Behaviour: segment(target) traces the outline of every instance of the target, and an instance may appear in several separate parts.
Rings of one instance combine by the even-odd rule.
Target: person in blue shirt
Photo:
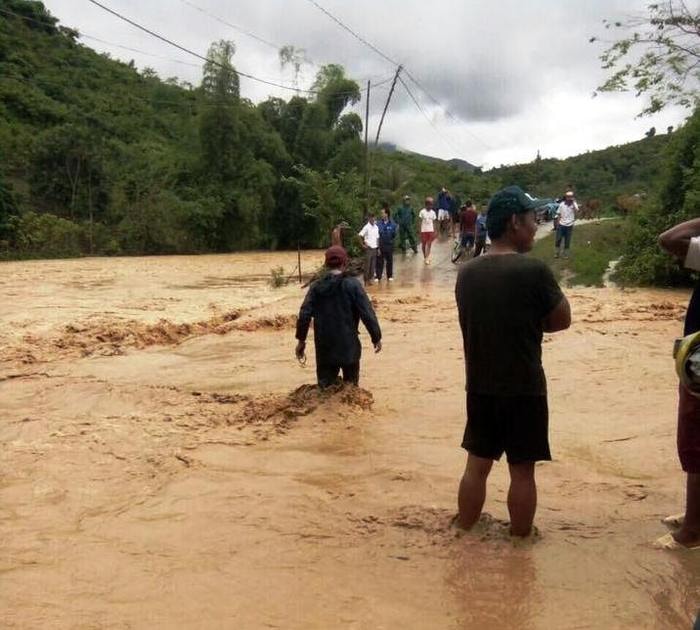
[[[378,222],[379,234],[379,256],[377,262],[377,279],[381,281],[385,263],[388,283],[393,281],[393,259],[394,241],[398,231],[398,226],[391,218],[391,213],[389,208],[389,204],[385,202],[382,206],[380,221]]]
[[[473,257],[477,257],[484,252],[486,246],[487,236],[486,209],[483,205],[476,220],[476,226],[475,245]]]

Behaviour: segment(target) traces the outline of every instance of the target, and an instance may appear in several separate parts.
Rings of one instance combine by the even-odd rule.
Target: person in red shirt
[[[472,202],[470,200],[461,206],[459,217],[460,231],[460,244],[463,249],[472,249],[475,243],[476,225],[478,214]]]

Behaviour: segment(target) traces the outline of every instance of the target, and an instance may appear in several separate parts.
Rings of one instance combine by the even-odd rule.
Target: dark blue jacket
[[[316,359],[317,365],[343,366],[358,363],[361,353],[361,346],[358,336],[358,327],[360,319],[369,332],[373,345],[381,340],[381,330],[372,306],[364,289],[357,278],[344,274],[333,274],[329,273],[311,285],[300,310],[297,323],[296,338],[301,341],[306,341],[311,319],[314,319],[314,336]]]
[[[380,219],[377,224],[379,231],[379,242],[380,246],[386,248],[393,247],[394,240],[397,234],[398,228],[397,224],[391,219],[386,222],[382,219]]]

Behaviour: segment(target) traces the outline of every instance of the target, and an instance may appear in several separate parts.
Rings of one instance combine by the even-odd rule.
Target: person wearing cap
[[[658,546],[667,548],[700,547],[700,396],[692,393],[688,386],[681,382],[679,389],[677,440],[678,454],[682,469],[687,474],[686,493],[686,514],[676,515],[664,520],[674,530],[657,541]],[[677,225],[660,235],[659,240],[660,246],[681,261],[687,269],[700,272],[700,217]],[[685,338],[700,332],[700,283],[696,283],[686,313],[683,333]]]
[[[436,213],[433,209],[433,198],[428,196],[425,200],[425,207],[419,213],[419,217],[421,221],[420,234],[421,246],[425,264],[430,266],[431,262],[431,253],[432,243],[436,235],[435,230]]]
[[[522,255],[532,248],[536,231],[535,204],[518,186],[510,186],[496,193],[489,202],[486,225],[492,242],[488,254],[468,261],[460,268],[455,290],[465,355],[467,402],[467,419],[462,446],[468,452],[465,472],[459,485],[457,525],[469,530],[479,519],[486,496],[486,482],[494,461],[506,453],[510,476],[510,487],[507,501],[512,536],[527,536],[531,531],[536,508],[535,462],[551,459],[548,437],[548,413],[546,381],[541,359],[543,333],[563,330],[569,327],[571,319],[570,307],[548,266],[540,260]]]
[[[406,252],[406,240],[415,255],[417,252],[415,232],[416,215],[410,204],[410,195],[405,195],[401,206],[397,208],[394,214],[397,223],[399,227],[399,246],[403,254]]]
[[[367,222],[358,235],[362,240],[362,245],[365,251],[364,272],[365,285],[374,282],[378,282],[376,275],[376,270],[379,242],[379,229],[376,223],[375,214],[369,213]]]
[[[555,240],[555,257],[558,258],[560,254],[560,248],[562,241],[564,244],[563,256],[568,259],[573,230],[578,210],[578,206],[574,198],[574,193],[569,190],[566,193],[556,212],[557,220],[557,228]]]
[[[333,246],[325,252],[325,265],[328,271],[309,288],[299,312],[296,330],[297,344],[295,354],[300,361],[305,357],[306,340],[310,324],[313,318],[317,380],[319,387],[325,388],[337,383],[341,369],[344,382],[357,385],[359,381],[361,346],[358,335],[358,327],[360,319],[368,331],[376,353],[381,351],[381,329],[374,311],[366,293],[358,279],[345,273],[348,257],[343,247]]]
[[[381,281],[385,265],[386,265],[387,282],[393,282],[393,262],[394,240],[398,231],[398,227],[395,222],[391,219],[391,213],[388,202],[383,202],[382,207],[380,221],[378,222],[379,236],[379,254],[377,260],[377,280]]]

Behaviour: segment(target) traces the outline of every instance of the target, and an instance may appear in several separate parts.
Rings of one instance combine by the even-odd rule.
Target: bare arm
[[[700,236],[700,217],[681,223],[666,231],[659,236],[659,243],[662,248],[679,259],[684,260],[687,256],[691,238]]]
[[[559,303],[543,320],[543,330],[548,333],[552,333],[567,329],[571,326],[571,312],[570,305],[566,297],[562,297]]]

